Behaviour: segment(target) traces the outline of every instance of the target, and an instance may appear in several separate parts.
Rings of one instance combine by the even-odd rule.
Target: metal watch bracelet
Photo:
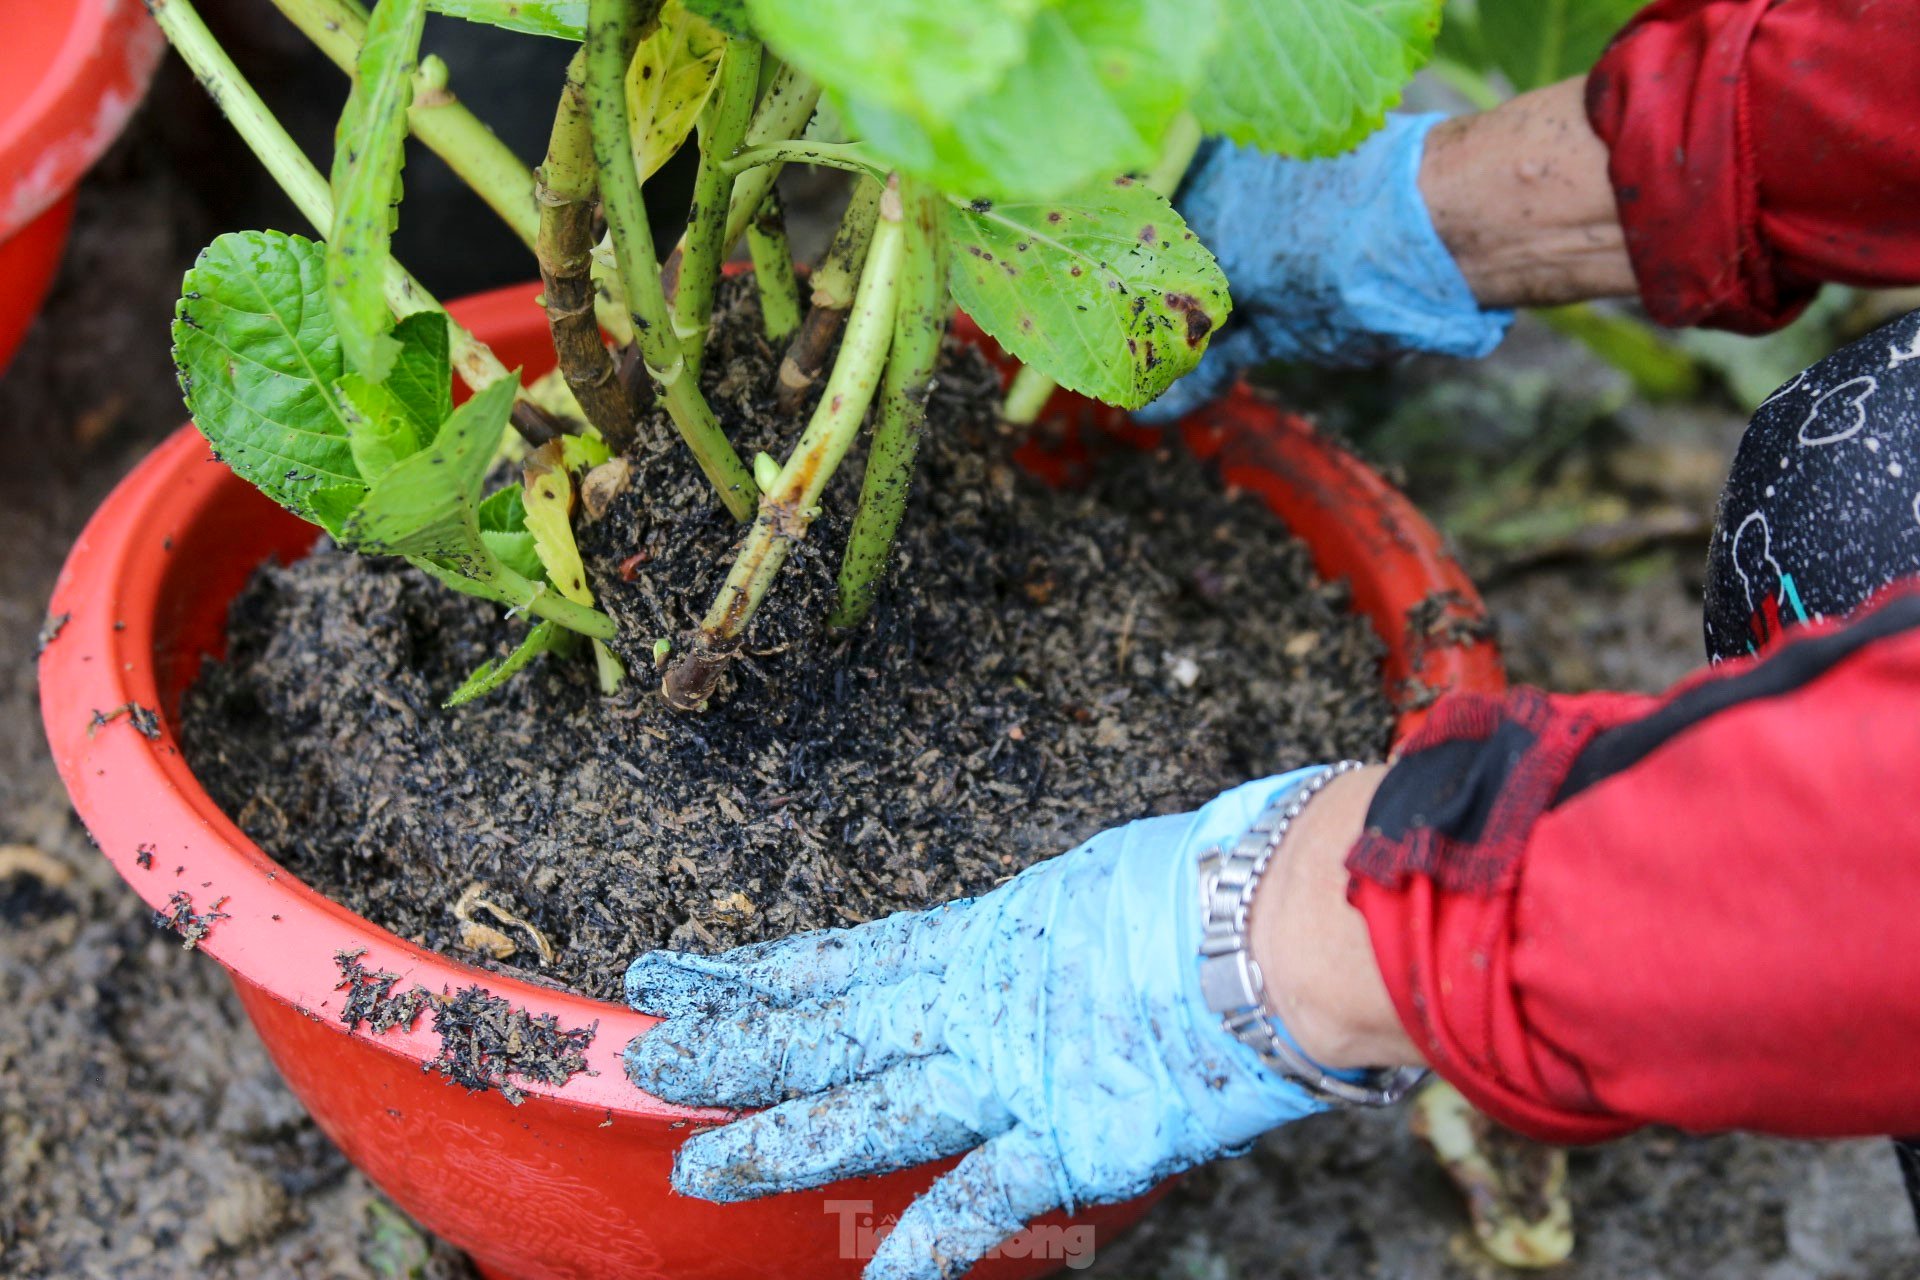
[[[1424,1068],[1395,1068],[1370,1071],[1361,1083],[1345,1080],[1314,1063],[1271,1024],[1265,1002],[1266,980],[1252,954],[1247,934],[1248,913],[1259,881],[1294,820],[1321,791],[1336,778],[1364,766],[1349,759],[1327,767],[1275,799],[1245,834],[1202,855],[1199,865],[1199,893],[1201,917],[1200,984],[1206,1007],[1221,1016],[1224,1029],[1256,1052],[1268,1066],[1324,1102],[1347,1107],[1385,1106],[1399,1101],[1426,1076]]]

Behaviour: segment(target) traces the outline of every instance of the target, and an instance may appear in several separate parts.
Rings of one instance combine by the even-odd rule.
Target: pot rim
[[[118,136],[141,101],[166,47],[164,38],[137,0],[53,0],[15,5],[23,21],[38,24],[66,20],[55,54],[37,66],[22,68],[0,59],[7,71],[24,73],[25,86],[0,107],[0,241],[10,236],[61,199]]]
[[[584,1070],[560,1085],[514,1081],[519,1091],[564,1105],[673,1124],[726,1118],[728,1111],[671,1106],[630,1085],[621,1062],[623,1046],[660,1020],[627,1008],[471,965],[406,941],[319,893],[280,866],[238,828],[195,780],[178,746],[170,709],[161,704],[156,642],[166,625],[167,566],[176,539],[245,482],[213,460],[204,438],[188,423],[141,461],[96,510],[61,569],[48,612],[66,619],[39,657],[42,713],[53,757],[75,809],[117,872],[157,911],[177,892],[189,894],[194,912],[224,911],[197,945],[241,979],[343,1033],[427,1067],[441,1049],[429,1017],[382,1033],[343,1026],[338,952],[364,951],[363,965],[436,992],[478,985],[534,1015],[552,1014],[564,1028],[597,1024]],[[1341,545],[1330,550],[1309,538],[1323,575],[1365,570],[1355,585],[1356,606],[1379,621],[1438,591],[1456,592],[1468,612],[1484,612],[1470,582],[1408,500],[1352,455],[1242,387],[1182,423],[1189,447],[1219,465],[1226,482],[1254,489],[1284,448],[1286,481],[1310,507],[1304,518]],[[1409,637],[1384,634],[1390,689],[1397,668],[1430,686],[1496,690],[1504,683],[1490,643],[1442,644],[1409,656]],[[515,286],[471,297],[450,308],[457,319],[486,336],[528,323],[537,286]],[[1125,417],[1061,392],[1055,411],[1077,407],[1106,430],[1129,430]],[[159,713],[157,736],[145,737],[128,714],[94,725],[93,716],[132,703]],[[1403,707],[1397,734],[1403,737],[1424,713]],[[1241,450],[1235,424],[1260,447]],[[1368,601],[1385,598],[1385,615]]]

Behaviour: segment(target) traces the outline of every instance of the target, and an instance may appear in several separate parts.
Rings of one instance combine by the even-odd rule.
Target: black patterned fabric
[[[1845,616],[1888,583],[1920,572],[1920,312],[1915,312],[1841,349],[1782,386],[1759,407],[1741,443],[1722,501],[1708,565],[1704,623],[1708,653],[1715,662],[1755,651],[1785,627],[1812,618]]]

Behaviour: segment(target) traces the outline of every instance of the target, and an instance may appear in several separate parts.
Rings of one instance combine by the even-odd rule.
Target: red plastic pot
[[[190,774],[173,737],[173,715],[206,656],[220,652],[228,604],[260,562],[304,555],[316,534],[210,458],[202,437],[187,427],[156,450],[114,491],[82,534],[61,575],[49,611],[66,620],[40,659],[43,714],[54,756],[77,811],[116,870],[156,909],[184,892],[196,913],[222,912],[199,945],[227,968],[249,1017],[287,1081],[331,1139],[422,1224],[469,1252],[488,1275],[526,1280],[585,1278],[853,1277],[860,1270],[859,1229],[900,1211],[940,1167],[727,1207],[669,1196],[671,1156],[692,1125],[721,1117],[665,1105],[632,1089],[621,1070],[620,1049],[654,1021],[630,1010],[486,972],[408,944],[302,885],[239,831]],[[1501,672],[1490,646],[1409,648],[1405,611],[1437,590],[1454,592],[1458,610],[1478,612],[1479,601],[1426,522],[1377,476],[1305,425],[1240,391],[1186,424],[1189,442],[1222,463],[1228,482],[1258,492],[1313,545],[1322,571],[1347,577],[1389,648],[1386,679],[1438,687],[1498,688]],[[365,950],[364,964],[437,992],[477,985],[533,1013],[553,1013],[564,1027],[597,1026],[585,1072],[556,1087],[532,1085],[517,1108],[495,1092],[469,1093],[424,1070],[440,1048],[429,1019],[382,1034],[342,1027],[337,952]],[[453,308],[508,363],[538,373],[554,358],[533,289],[523,287],[481,295]],[[977,1275],[1007,1278],[1049,1273],[1077,1237],[1031,1233]],[[1054,404],[1057,422],[1124,430],[1125,418],[1064,394]],[[1082,1214],[1099,1239],[1144,1213],[1146,1200]],[[160,713],[152,739],[127,715],[93,727],[94,716],[133,703]]]
[[[4,370],[54,279],[73,211],[72,191],[81,176],[117,136],[139,102],[164,49],[164,39],[136,0],[0,0],[0,373]]]

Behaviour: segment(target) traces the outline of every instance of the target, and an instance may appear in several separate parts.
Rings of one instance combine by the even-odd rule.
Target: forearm
[[[1332,1068],[1419,1065],[1423,1062],[1400,1023],[1375,959],[1364,916],[1347,902],[1346,855],[1362,833],[1369,804],[1387,769],[1375,766],[1335,779],[1295,820],[1257,891],[1248,922],[1255,958],[1267,980],[1268,1000],[1304,1052],[1317,1062]]]
[[[1430,134],[1420,170],[1420,186],[1435,228],[1482,306],[1501,308],[1551,305],[1634,294],[1636,285],[1609,171],[1608,148],[1589,125],[1584,104],[1586,78],[1581,77],[1519,96],[1493,110],[1445,121]]]

